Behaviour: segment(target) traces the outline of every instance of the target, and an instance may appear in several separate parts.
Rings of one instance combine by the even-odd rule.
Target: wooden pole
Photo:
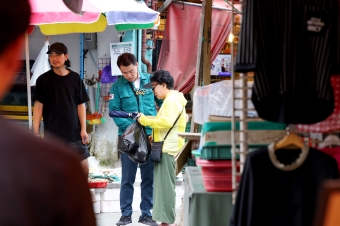
[[[212,0],[203,0],[202,5],[202,11],[200,25],[198,45],[197,57],[196,70],[194,90],[198,86],[206,85],[210,84],[210,77],[211,55],[211,26],[212,4]],[[194,119],[192,114],[191,123],[191,132],[197,132],[198,125],[194,123]]]

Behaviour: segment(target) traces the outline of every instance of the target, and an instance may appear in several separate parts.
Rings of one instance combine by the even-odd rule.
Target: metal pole
[[[138,56],[138,64],[139,62],[138,66],[139,64],[138,68],[139,72],[142,72],[142,62],[141,58],[142,52],[142,30],[137,30],[138,38],[137,40],[138,44],[138,50],[137,48]]]
[[[233,39],[230,44],[231,44],[231,69],[232,91],[231,95],[232,99],[232,115],[231,120],[232,118],[231,127],[232,131],[231,134],[232,154],[232,191],[233,189],[232,198],[232,202],[234,205],[236,198],[236,191],[237,187],[236,180],[237,174],[236,165],[237,161],[236,156],[236,146],[235,137],[236,129],[235,122],[236,124],[235,117],[235,82],[234,61],[234,44]],[[230,34],[231,35],[233,35],[234,17],[234,9],[232,6],[232,9],[231,14],[232,12],[231,19],[232,28]],[[232,5],[234,4],[234,0],[232,0]]]
[[[82,33],[80,33],[80,78],[83,79],[84,79],[84,34]]]
[[[27,91],[28,109],[28,116],[29,120],[28,121],[29,125],[29,129],[32,129],[32,103],[31,94],[30,77],[30,72],[29,55],[29,51],[28,34],[26,30],[25,37],[25,45],[26,63],[27,87]]]
[[[240,73],[241,87],[242,89],[240,90],[241,92],[240,98],[242,98],[241,103],[241,110],[242,108],[240,115],[240,153],[241,151],[240,158],[240,171],[242,174],[246,156],[247,151],[248,153],[247,132],[248,128],[247,117],[248,106],[247,105],[248,99],[247,101],[248,94],[247,96],[248,91],[247,87],[248,87],[247,81],[247,77],[244,73]]]

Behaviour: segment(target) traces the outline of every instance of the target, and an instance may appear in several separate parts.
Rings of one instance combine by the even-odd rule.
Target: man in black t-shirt
[[[0,185],[1,189],[0,196],[0,225],[16,225],[20,226],[39,225],[50,225],[67,226],[72,225],[95,226],[96,222],[89,188],[77,155],[54,140],[46,139],[39,139],[0,116]],[[21,57],[24,44],[24,39],[29,23],[31,14],[29,0],[12,0],[10,1],[0,1],[0,13],[1,17],[0,30],[6,31],[6,35],[0,36],[0,100],[4,97],[15,79],[20,67],[19,57]]]
[[[85,144],[88,142],[88,135],[86,131],[86,115],[85,102],[89,100],[82,80],[78,74],[70,70],[70,61],[68,58],[68,51],[66,46],[62,43],[56,42],[50,46],[47,54],[49,54],[49,59],[52,69],[49,71],[43,74],[37,79],[34,99],[35,99],[33,115],[33,127],[35,135],[39,135],[40,118],[43,117],[45,136],[52,135],[56,136],[72,146],[80,155],[82,161],[82,165],[87,176],[89,169],[87,159],[90,155]]]

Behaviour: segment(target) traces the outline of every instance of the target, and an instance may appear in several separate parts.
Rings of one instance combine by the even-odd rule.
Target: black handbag
[[[151,145],[151,161],[154,162],[159,163],[161,161],[162,155],[162,151],[164,142],[166,139],[168,135],[174,126],[177,122],[181,115],[184,109],[184,106],[181,112],[175,121],[173,125],[169,130],[164,138],[164,140],[162,141],[155,142],[153,141]]]

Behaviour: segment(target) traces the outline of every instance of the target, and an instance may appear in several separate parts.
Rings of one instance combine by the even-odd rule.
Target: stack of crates
[[[201,167],[205,189],[210,192],[232,192],[232,168],[231,137],[231,121],[220,121],[218,122],[205,122],[201,133],[200,152],[200,156],[197,155],[197,150],[194,152],[196,155],[196,165]],[[262,146],[265,146],[282,138],[286,133],[286,126],[285,124],[262,121],[253,121],[248,123],[248,142],[252,144],[248,145],[250,149],[256,149]],[[238,143],[239,133],[236,133],[236,141]],[[239,122],[236,125],[236,130],[239,130]],[[235,157],[239,160],[239,154]],[[241,177],[237,177],[237,181],[239,181]]]
[[[200,157],[196,156],[196,165],[201,168],[205,189],[209,192],[232,192],[232,178],[231,145],[218,145],[213,142],[209,142],[200,148],[201,152],[200,153]],[[236,178],[239,182],[240,177]]]

